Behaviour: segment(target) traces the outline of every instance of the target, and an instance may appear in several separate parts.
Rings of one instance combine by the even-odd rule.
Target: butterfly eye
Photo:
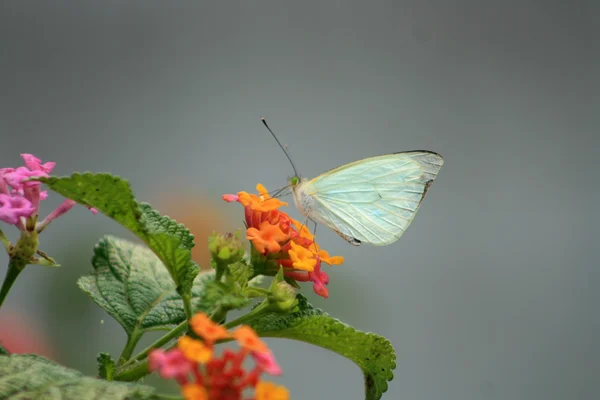
[[[293,176],[295,177],[290,178],[290,183],[292,186],[296,186],[299,182],[299,178],[297,176]]]

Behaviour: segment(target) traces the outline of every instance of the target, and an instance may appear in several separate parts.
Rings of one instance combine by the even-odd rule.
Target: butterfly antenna
[[[288,152],[285,148],[281,143],[274,133],[270,128],[267,123],[264,117],[261,117],[261,120],[265,126],[272,135],[280,147],[283,151],[290,162],[293,169],[296,177],[300,177],[295,166]]]
[[[290,188],[290,185],[287,185],[283,187],[272,191],[269,191],[267,194],[272,197],[270,198],[275,198],[280,197],[285,190]]]

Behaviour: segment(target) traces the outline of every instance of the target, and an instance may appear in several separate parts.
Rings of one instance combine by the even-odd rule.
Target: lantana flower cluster
[[[266,345],[249,326],[241,326],[231,333],[222,326],[213,322],[205,313],[199,313],[190,318],[190,327],[202,340],[195,339],[189,336],[183,336],[178,340],[177,347],[166,351],[159,349],[153,350],[149,355],[149,366],[151,371],[158,371],[161,377],[176,380],[181,387],[181,392],[186,400],[289,400],[289,393],[286,388],[260,379],[262,374],[280,375],[282,372],[273,355]],[[235,339],[240,346],[240,350],[236,352],[226,348],[219,357],[215,356],[214,345],[218,340]],[[255,367],[248,371],[243,364],[249,355],[254,361]],[[250,390],[254,390],[254,397],[244,397]]]
[[[277,266],[283,266],[285,276],[301,282],[313,281],[313,291],[324,298],[328,298],[328,291],[326,286],[329,282],[329,277],[327,273],[321,270],[321,264],[338,265],[343,263],[344,258],[340,256],[330,256],[328,252],[319,248],[306,225],[292,218],[287,214],[278,209],[282,206],[287,206],[288,204],[276,198],[271,197],[263,185],[259,184],[256,187],[258,195],[241,192],[223,195],[223,200],[230,202],[239,202],[244,206],[247,239],[251,241],[254,248],[257,252],[268,260],[274,261]]]
[[[41,182],[27,180],[34,177],[48,177],[55,166],[54,162],[41,163],[41,160],[31,154],[20,154],[26,165],[16,168],[0,168],[0,220],[8,224],[17,226],[21,231],[34,229],[39,233],[52,221],[70,210],[77,203],[69,199],[64,200],[60,205],[43,220],[36,225],[40,202],[48,197],[47,191],[40,191]],[[32,217],[32,223],[26,224],[25,219]],[[97,210],[89,208],[95,214]]]

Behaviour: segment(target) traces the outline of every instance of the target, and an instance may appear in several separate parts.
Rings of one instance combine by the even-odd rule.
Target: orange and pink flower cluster
[[[179,339],[176,348],[166,351],[158,349],[151,352],[149,356],[149,366],[151,371],[158,371],[161,377],[176,380],[181,387],[181,392],[186,400],[289,400],[289,393],[286,388],[260,379],[262,373],[279,376],[282,372],[273,355],[266,345],[249,326],[242,326],[230,334],[223,326],[214,323],[205,313],[198,313],[190,319],[190,327],[202,340],[184,336]],[[241,348],[237,353],[226,348],[219,358],[215,356],[214,345],[217,340],[235,339]],[[245,370],[243,364],[249,355],[254,361],[255,367],[249,371]],[[250,390],[254,390],[254,397],[244,397]]]
[[[236,195],[228,194],[222,196],[223,200],[230,202],[240,202],[244,207],[245,219],[247,227],[246,236],[258,253],[284,267],[284,274],[288,277],[300,282],[313,281],[313,292],[325,298],[329,297],[326,286],[329,282],[329,277],[321,268],[322,261],[329,265],[338,265],[343,263],[344,259],[340,256],[330,256],[328,252],[319,248],[308,228],[298,221],[293,219],[287,214],[278,209],[282,206],[288,206],[285,202],[270,196],[264,186],[257,184],[258,195],[240,192]]]

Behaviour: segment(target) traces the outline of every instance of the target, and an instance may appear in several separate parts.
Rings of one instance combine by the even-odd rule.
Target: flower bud
[[[239,234],[235,234],[230,233],[222,234],[213,233],[209,238],[209,250],[213,259],[218,263],[231,264],[242,260],[244,253],[244,246],[239,238]]]
[[[269,302],[269,306],[273,311],[284,312],[293,312],[297,304],[296,294],[294,288],[285,281],[281,281],[274,284],[270,287],[271,292],[271,296],[268,297]]]

